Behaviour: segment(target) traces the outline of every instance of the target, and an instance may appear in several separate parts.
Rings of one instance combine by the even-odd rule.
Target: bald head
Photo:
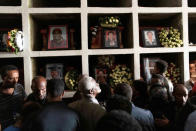
[[[38,76],[34,77],[32,81],[32,85],[31,88],[36,97],[41,100],[45,98],[46,96],[46,90],[47,82],[45,78],[46,77],[41,76]]]
[[[176,104],[181,105],[181,106],[185,105],[186,102],[188,98],[188,91],[186,87],[182,84],[177,84],[174,88],[173,96],[175,97]]]

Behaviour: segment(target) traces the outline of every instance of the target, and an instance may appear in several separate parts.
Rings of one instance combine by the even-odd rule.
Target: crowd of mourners
[[[37,76],[33,78],[31,86],[32,93],[27,96],[22,85],[18,83],[19,77],[19,72],[17,67],[13,65],[5,65],[1,70],[2,83],[0,83],[0,131],[196,131],[196,85],[191,79],[184,84],[174,84],[164,76],[164,73],[167,69],[167,63],[162,60],[156,61],[156,70],[154,74],[152,74],[150,81],[148,84],[143,80],[134,80],[132,86],[125,83],[121,83],[112,88],[106,83],[97,83],[95,79],[87,75],[82,75],[79,81],[78,88],[73,98],[68,101],[64,99],[65,83],[60,79],[56,79],[46,80],[46,78],[42,76]]]

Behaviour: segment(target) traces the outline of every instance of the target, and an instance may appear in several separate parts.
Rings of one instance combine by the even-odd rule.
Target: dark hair
[[[153,87],[151,87],[150,91],[149,95],[150,93],[150,100],[154,99],[167,100],[168,99],[168,95],[166,87],[159,85],[153,85]]]
[[[50,94],[52,98],[53,97],[57,97],[61,95],[62,95],[62,94],[64,91],[64,86],[65,86],[64,82],[60,79],[52,79],[48,81],[47,84],[47,94]]]
[[[109,99],[107,100],[106,104],[106,108],[107,112],[109,112],[113,110],[123,110],[130,114],[131,114],[132,109],[132,105],[131,102],[129,102],[128,98],[118,95],[115,95],[113,96]]]
[[[152,78],[160,79],[160,80],[164,81],[164,77],[162,75],[158,74],[152,74]]]
[[[22,122],[21,131],[32,131],[32,128],[33,130],[35,120],[41,109],[41,105],[38,104],[40,103],[30,101],[28,102],[26,102],[23,106],[22,112],[21,115],[22,117],[21,118]]]
[[[157,84],[164,85],[164,77],[162,75],[158,74],[152,74],[151,80],[150,84],[152,85]],[[155,81],[152,81],[153,80]]]
[[[157,84],[153,84],[152,86],[151,84],[149,91],[149,95],[152,95],[154,89],[157,88],[163,88],[163,85]]]
[[[131,101],[132,99],[132,90],[131,86],[125,83],[121,83],[117,85],[114,89],[114,93],[118,95],[120,95],[126,97]]]
[[[103,102],[109,99],[111,96],[112,95],[111,92],[110,86],[109,86],[106,84],[99,83],[101,84],[99,84],[101,91],[96,97],[99,102]]]
[[[1,73],[0,71],[2,79],[7,76],[8,71],[14,70],[18,70],[18,68],[16,66],[12,65],[6,65],[1,68]]]
[[[145,108],[145,107],[147,103],[148,98],[147,89],[147,83],[145,81],[141,80],[134,80],[132,86],[134,88],[133,92],[133,96],[132,101],[136,106],[143,108]]]
[[[161,74],[165,72],[167,69],[168,65],[166,61],[162,60],[158,60],[156,63],[156,65],[159,70]]]
[[[23,122],[27,120],[31,113],[36,112],[37,112],[41,109],[41,105],[39,103],[31,101],[27,102],[23,105],[21,113],[22,119]]]
[[[142,129],[141,127],[138,123],[131,115],[126,112],[122,110],[114,110],[106,114],[101,118],[97,124],[96,130],[94,131],[142,131]]]
[[[147,83],[145,81],[141,80],[134,80],[133,83],[133,85],[132,85],[135,89],[136,90],[138,91],[143,95],[147,93]]]

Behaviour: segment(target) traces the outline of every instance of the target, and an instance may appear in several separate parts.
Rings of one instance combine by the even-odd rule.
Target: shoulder
[[[196,128],[196,123],[195,125],[196,121],[196,111],[195,111],[191,113],[186,121],[184,129],[184,131],[191,131]]]
[[[12,125],[3,130],[6,131],[20,131],[20,129],[16,127],[15,127]]]
[[[24,91],[24,88],[22,84],[17,83],[15,89],[15,91]]]
[[[188,117],[187,121],[192,122],[194,122],[192,121],[196,122],[196,111],[195,111],[191,113]]]
[[[78,100],[76,101],[69,104],[68,103],[68,107],[73,108],[80,106],[81,102],[82,104],[81,100]]]
[[[84,100],[80,100],[76,101],[72,103],[71,102],[68,106],[73,109],[78,110],[82,110],[86,109],[86,111],[89,110],[87,111],[93,110],[95,112],[104,112],[105,114],[105,110],[101,105],[94,103]]]
[[[28,95],[26,99],[26,101],[31,101],[35,99],[34,94],[32,93]]]
[[[53,113],[54,114],[59,117],[64,116],[66,115],[67,117],[72,116],[76,118],[78,117],[77,113],[66,105],[64,102],[53,102],[55,103],[50,103],[45,106],[41,111],[39,116],[41,117],[44,116],[53,117]]]
[[[138,112],[146,116],[151,116],[152,114],[149,110],[143,109],[136,106],[132,106],[133,108],[131,109],[135,112]]]
[[[14,95],[23,95],[25,98],[26,95],[23,85],[17,83],[15,88],[14,91]]]
[[[148,110],[143,109],[135,106],[132,106],[132,114],[134,117],[134,118],[147,124],[151,124],[154,123],[154,119],[152,113]]]

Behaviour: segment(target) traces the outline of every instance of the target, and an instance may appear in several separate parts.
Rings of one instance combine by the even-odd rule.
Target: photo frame
[[[65,49],[69,49],[69,39],[68,34],[69,36],[68,31],[68,25],[50,25],[49,28],[48,38],[48,42],[47,49],[50,50]]]
[[[108,74],[107,69],[103,68],[95,68],[95,78],[96,82],[101,83],[106,83],[107,82],[107,78]]]
[[[104,28],[102,32],[102,43],[103,43],[102,47],[105,48],[120,48],[119,37],[119,33],[117,29],[110,29]]]
[[[2,77],[1,76],[0,74],[0,83],[4,82],[3,81]]]
[[[0,51],[4,52],[7,51],[7,47],[8,33],[9,29],[4,28],[6,29],[2,28],[4,29],[0,29]]]
[[[154,74],[156,71],[156,63],[159,59],[160,61],[160,58],[153,58],[145,57],[147,58],[143,58],[143,65],[144,75],[147,83],[149,84],[151,79],[153,73]]]
[[[64,79],[64,75],[63,71],[64,65],[61,63],[55,63],[51,64],[46,64],[46,78],[47,80],[59,78],[57,79]]]
[[[142,34],[143,47],[160,47],[160,44],[157,33],[157,30],[152,28],[153,29],[143,29],[141,30]]]

